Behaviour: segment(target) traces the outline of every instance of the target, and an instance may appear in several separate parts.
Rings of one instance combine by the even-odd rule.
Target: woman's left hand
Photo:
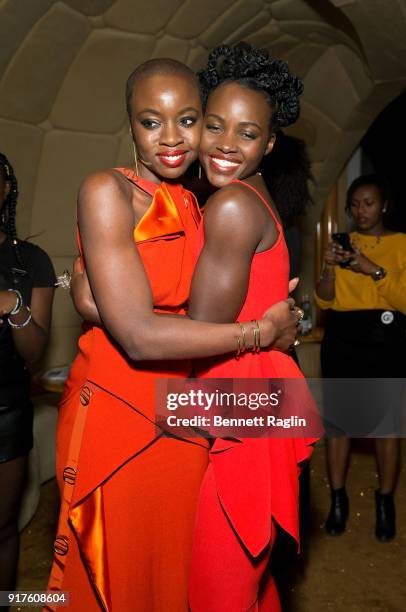
[[[355,248],[355,252],[352,257],[348,268],[357,273],[361,273],[367,275],[373,275],[375,271],[379,269],[379,266],[372,261],[367,257],[359,250]]]

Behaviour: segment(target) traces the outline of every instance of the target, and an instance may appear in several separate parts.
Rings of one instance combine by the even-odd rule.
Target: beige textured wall
[[[291,132],[304,138],[308,145],[317,182],[314,207],[303,224],[305,239],[303,287],[312,285],[314,227],[328,191],[373,119],[406,85],[406,50],[404,42],[406,8],[404,0],[206,0],[1,0],[0,5],[0,150],[5,151],[14,164],[21,188],[18,223],[20,235],[39,234],[34,240],[49,252],[59,272],[70,265],[76,252],[74,233],[76,192],[81,181],[90,171],[128,162],[130,152],[123,97],[125,79],[135,65],[150,57],[171,56],[196,68],[202,65],[210,47],[223,42],[236,42],[243,39],[269,48],[305,80],[302,116]],[[66,363],[74,354],[79,321],[66,295],[58,291],[48,365]]]

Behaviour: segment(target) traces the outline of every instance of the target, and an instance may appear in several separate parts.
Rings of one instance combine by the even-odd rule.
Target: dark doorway
[[[369,159],[375,172],[384,176],[388,179],[392,188],[395,203],[394,224],[394,229],[406,232],[406,156],[405,152],[406,144],[406,92],[403,92],[383,110],[371,126],[361,142],[361,147]]]

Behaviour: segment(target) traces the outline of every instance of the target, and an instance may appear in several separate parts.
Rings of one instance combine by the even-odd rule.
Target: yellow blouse
[[[315,294],[315,299],[320,308],[341,311],[376,309],[399,311],[406,314],[406,233],[396,233],[380,237],[370,236],[352,232],[350,236],[352,241],[366,257],[387,271],[387,276],[376,282],[371,276],[336,266],[335,297],[331,300],[323,300]]]

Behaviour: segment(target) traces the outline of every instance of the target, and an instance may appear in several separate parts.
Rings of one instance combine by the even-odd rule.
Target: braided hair
[[[0,212],[0,229],[4,232],[11,242],[14,249],[16,259],[20,267],[24,270],[24,265],[21,254],[19,240],[18,241],[15,219],[16,221],[16,208],[18,196],[18,183],[12,166],[6,156],[0,152],[0,168],[5,180],[10,186],[10,190],[1,205]]]
[[[235,82],[254,91],[261,91],[265,94],[272,109],[272,128],[276,129],[289,126],[297,120],[300,110],[299,97],[303,91],[303,85],[300,79],[289,72],[288,65],[284,62],[271,57],[266,49],[256,48],[246,42],[241,42],[233,47],[226,45],[217,46],[209,55],[206,68],[197,72],[201,87],[203,103],[205,107],[210,93],[221,84],[229,82]]]

